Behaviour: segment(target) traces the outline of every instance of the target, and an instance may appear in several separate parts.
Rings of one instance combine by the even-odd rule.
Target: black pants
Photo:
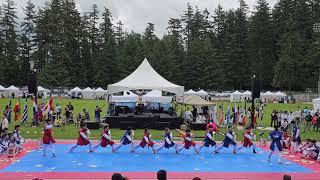
[[[271,119],[270,127],[272,127],[276,125],[277,124],[277,120]]]

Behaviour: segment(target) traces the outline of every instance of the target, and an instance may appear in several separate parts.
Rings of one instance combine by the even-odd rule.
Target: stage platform
[[[127,114],[119,114],[119,116],[107,116],[104,121],[104,123],[108,123],[112,128],[116,128],[125,129],[129,127],[132,127],[137,129],[141,129],[146,128],[163,130],[166,127],[173,128],[171,129],[178,128],[179,128],[182,123],[183,123],[183,119],[179,117],[171,116],[167,114],[163,113],[150,113],[136,114],[131,113]]]

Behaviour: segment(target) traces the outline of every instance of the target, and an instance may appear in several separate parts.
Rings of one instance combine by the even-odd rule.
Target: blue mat
[[[65,152],[72,145],[65,145],[59,144],[55,146],[57,157],[53,158],[48,150],[47,158],[42,157],[41,152],[37,151],[31,152],[20,160],[1,170],[0,172],[116,172],[153,172],[162,169],[172,172],[298,172],[312,172],[311,170],[293,162],[286,161],[286,164],[278,164],[276,155],[271,160],[271,162],[267,162],[267,153],[259,148],[257,154],[252,154],[251,149],[243,149],[239,151],[237,155],[232,154],[231,149],[224,149],[218,154],[212,154],[213,148],[203,148],[200,154],[195,155],[193,149],[188,150],[184,150],[179,154],[175,154],[174,149],[164,149],[158,154],[152,154],[152,150],[147,148],[143,149],[139,149],[134,153],[129,153],[129,146],[121,148],[118,153],[111,153],[110,147],[103,149],[99,148],[95,153],[87,153],[88,147],[78,147],[73,154]]]

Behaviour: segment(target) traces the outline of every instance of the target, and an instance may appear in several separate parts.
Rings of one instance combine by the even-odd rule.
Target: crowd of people
[[[10,131],[8,130],[10,129],[6,128],[1,129],[0,134],[0,154],[16,154],[22,150],[23,150],[23,145],[25,141],[23,137],[21,136],[20,131],[20,125],[16,125],[13,130],[14,131]]]

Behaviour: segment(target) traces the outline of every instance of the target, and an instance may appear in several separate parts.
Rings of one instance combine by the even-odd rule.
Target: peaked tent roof
[[[241,95],[241,91],[240,93],[238,90],[235,91],[230,94],[235,95]]]
[[[262,94],[264,95],[268,95],[271,96],[275,95],[275,94],[269,91],[266,92]]]
[[[183,102],[178,102],[186,105],[204,106],[214,105],[215,103],[210,102],[203,99],[199,96],[185,96]]]
[[[20,90],[16,87],[12,85],[9,87],[5,89],[7,90],[11,90],[18,91]]]
[[[199,95],[207,96],[209,94],[207,92],[202,89],[196,93]]]
[[[97,92],[105,92],[107,90],[105,90],[100,87],[95,90]]]
[[[190,89],[189,91],[185,92],[185,94],[196,94],[196,92],[194,90]]]
[[[174,93],[178,96],[183,96],[184,91],[184,87],[172,83],[165,79],[155,71],[149,63],[147,59],[145,58],[138,68],[135,71],[125,78],[117,83],[108,85],[108,94],[112,94],[123,91],[130,90],[146,89],[155,90],[167,91],[168,92]]]
[[[78,87],[76,87],[70,90],[71,91],[83,91]]]
[[[89,87],[86,88],[82,91],[86,91],[89,92],[94,91],[94,90]]]
[[[248,91],[246,91],[241,94],[246,95],[251,95],[251,92],[247,90]]]
[[[286,94],[279,91],[277,92],[273,95],[280,96],[288,96]]]
[[[0,85],[0,90],[3,91],[6,89],[4,87]]]

